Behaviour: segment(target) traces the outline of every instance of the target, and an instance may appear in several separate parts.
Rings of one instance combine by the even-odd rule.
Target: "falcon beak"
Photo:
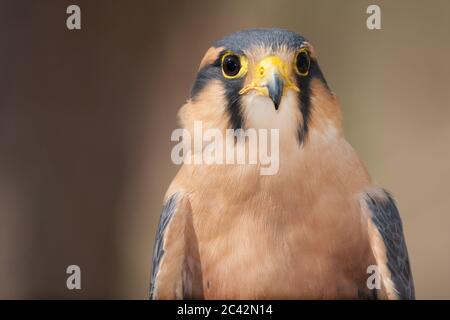
[[[266,86],[268,89],[269,96],[272,100],[276,109],[277,111],[280,104],[283,93],[284,86],[284,82],[283,80],[278,73],[272,73],[269,80],[267,82]]]
[[[278,56],[270,56],[261,60],[256,67],[254,74],[254,80],[238,92],[242,94],[246,93],[251,90],[255,90],[261,94],[270,97],[273,102],[275,109],[278,110],[283,95],[286,89],[292,89],[296,91],[300,91],[298,87],[289,80],[289,68]]]

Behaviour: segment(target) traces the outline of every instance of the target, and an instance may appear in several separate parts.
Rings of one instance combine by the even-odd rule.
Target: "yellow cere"
[[[284,63],[282,59],[277,56],[268,56],[261,60],[256,67],[254,75],[255,79],[251,83],[240,90],[239,94],[244,94],[251,90],[256,90],[264,95],[268,95],[268,90],[266,86],[268,80],[272,78],[274,74],[280,75],[284,82],[284,90],[291,89],[298,92],[301,90],[290,80],[290,70],[291,66]]]

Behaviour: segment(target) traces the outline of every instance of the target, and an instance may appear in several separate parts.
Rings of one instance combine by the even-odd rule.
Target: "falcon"
[[[266,129],[279,131],[279,169],[275,175],[260,175],[260,162],[254,164],[210,164],[190,162],[182,165],[167,191],[154,246],[150,291],[150,299],[414,299],[414,285],[401,220],[393,196],[373,183],[365,167],[343,135],[341,108],[335,95],[330,89],[319,66],[315,50],[305,38],[296,33],[280,29],[253,29],[234,33],[216,42],[204,55],[189,98],[179,111],[181,126],[192,133],[195,121],[201,121],[204,128],[215,128],[223,132],[227,130]],[[233,143],[249,144],[246,137]]]

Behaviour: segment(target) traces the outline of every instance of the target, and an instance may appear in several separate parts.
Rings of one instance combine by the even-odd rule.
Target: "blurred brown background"
[[[233,31],[253,27],[282,27],[304,34],[315,45],[324,74],[343,105],[347,137],[366,163],[375,181],[395,193],[402,214],[415,279],[418,298],[450,298],[450,77],[450,1],[344,1],[233,1],[46,1],[0,0],[0,298],[147,298],[153,242],[163,195],[177,169],[170,161],[170,133],[176,126],[176,112],[188,96],[201,56],[213,41]],[[366,27],[366,9],[369,4],[380,4],[382,11],[382,31],[369,31]],[[66,6],[75,2],[82,11],[82,31],[69,31],[66,27]],[[66,290],[66,266],[76,264],[82,268],[82,290]]]

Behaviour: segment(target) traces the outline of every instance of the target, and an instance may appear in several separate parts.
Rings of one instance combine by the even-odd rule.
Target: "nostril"
[[[260,66],[259,69],[259,73],[261,77],[262,75],[263,77],[265,70],[263,66]]]

